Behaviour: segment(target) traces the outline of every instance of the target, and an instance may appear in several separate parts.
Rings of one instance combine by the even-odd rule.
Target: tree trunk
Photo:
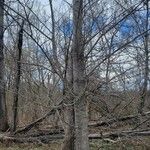
[[[21,73],[21,60],[22,52],[23,36],[23,31],[24,21],[23,21],[18,34],[18,38],[17,51],[17,57],[16,72],[15,76],[14,93],[13,109],[12,123],[11,130],[12,132],[16,131],[17,124],[18,118],[18,106],[19,90],[20,81]]]
[[[73,106],[69,106],[65,108],[65,113],[64,111],[65,117],[65,136],[63,145],[62,150],[74,150],[74,120],[73,118],[74,114],[74,110]]]
[[[145,56],[145,64],[144,68],[145,66],[144,73],[144,81],[141,92],[141,101],[139,107],[138,112],[142,114],[143,113],[143,109],[145,104],[147,92],[147,89],[149,77],[149,48],[148,44],[149,40],[149,31],[148,33],[149,25],[149,0],[147,0],[145,3],[147,12],[146,16],[146,20],[145,27],[146,25],[145,29],[146,31],[144,39],[144,46],[145,52],[144,50],[145,54],[144,52]]]
[[[74,94],[77,96],[79,96],[85,88],[85,61],[84,54],[83,37],[82,33],[83,19],[83,0],[73,0],[73,26],[74,24],[73,31],[73,82]],[[75,106],[75,150],[87,150],[89,149],[88,136],[88,124],[87,107],[87,103],[84,95],[82,95],[78,100],[74,102]]]
[[[63,150],[74,150],[74,139],[75,141],[74,136],[74,110],[73,97],[72,97],[70,92],[68,91],[71,91],[72,93],[73,87],[73,73],[72,66],[73,68],[72,59],[72,53],[71,55],[67,54],[66,69],[66,82],[64,84],[64,96],[67,97],[65,102],[64,115],[64,120],[65,134],[64,143],[62,149]],[[68,56],[68,55],[69,55],[69,59]]]
[[[4,4],[4,0],[0,0],[0,131],[6,131],[8,129],[7,114],[6,106],[5,93],[5,88],[4,73],[5,69],[4,62],[3,45],[4,44],[3,39],[4,29],[3,31],[4,27],[4,8],[3,10]]]

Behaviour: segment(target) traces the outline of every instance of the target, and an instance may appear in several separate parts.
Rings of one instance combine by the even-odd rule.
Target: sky
[[[71,0],[53,0],[53,5],[55,9],[63,9],[61,10],[65,9],[65,7],[67,4],[67,2],[70,3],[73,1]],[[44,5],[47,11],[49,11],[49,0],[37,0],[40,2]]]
[[[133,19],[131,18],[125,18],[127,19],[122,22],[121,23],[120,32],[123,37],[127,36],[132,33],[132,34],[134,33],[133,26],[134,26]],[[58,13],[56,13],[56,16],[60,17],[59,16],[59,12],[66,12],[67,9],[65,9],[69,7],[68,6],[67,2],[71,4],[72,2],[72,0],[53,0],[53,4],[54,10],[58,10]],[[48,14],[50,13],[50,11],[49,0],[37,0],[41,3],[43,3],[41,4],[45,6],[44,7]],[[62,30],[67,33],[70,34],[71,26],[72,23],[69,21],[66,25],[65,23],[63,27],[62,25]],[[144,19],[146,14],[146,13],[145,11],[143,15],[141,14]]]

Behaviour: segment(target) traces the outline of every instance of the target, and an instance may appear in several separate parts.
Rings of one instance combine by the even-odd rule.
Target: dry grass
[[[150,138],[148,137],[146,138],[137,138],[133,139],[127,138],[122,140],[114,141],[110,141],[94,140],[90,141],[90,150],[150,150]],[[52,142],[48,145],[42,145],[24,144],[0,144],[0,150],[61,150],[61,142]]]
[[[40,145],[26,144],[0,144],[0,150],[57,150],[61,149],[61,143],[56,142],[52,142],[48,145]]]
[[[109,141],[102,141],[98,140],[92,141],[90,145],[91,149],[89,150],[150,150],[150,139],[149,137],[147,138],[134,138],[136,139],[127,138],[122,140],[107,142]]]

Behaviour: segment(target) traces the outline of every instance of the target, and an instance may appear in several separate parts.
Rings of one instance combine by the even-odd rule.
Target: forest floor
[[[61,142],[57,143],[59,142],[53,142],[53,143],[42,145],[28,144],[13,144],[12,143],[10,144],[5,145],[7,144],[0,144],[0,150],[60,150],[61,146]]]
[[[106,141],[100,140],[94,140],[90,141],[90,150],[150,150],[150,137],[146,137],[142,138],[138,137],[133,139],[128,138],[124,139],[118,139],[117,141],[105,140]],[[0,150],[61,150],[61,141],[57,141],[59,142],[52,142],[49,144],[43,145],[25,144],[0,144]]]
[[[100,135],[101,138],[98,138],[90,139],[90,150],[150,150],[150,120],[150,116],[142,116],[142,118],[129,116],[131,117],[124,117],[122,121],[122,119],[118,121],[115,120],[115,123],[113,120],[105,121],[106,123],[100,124],[96,127],[97,126],[90,126],[89,135],[91,134],[95,135],[96,134]],[[42,125],[42,129],[38,128],[39,129],[33,129],[29,132],[25,134],[21,134],[17,135],[17,137],[24,140],[21,142],[22,144],[13,143],[13,141],[7,140],[0,140],[4,142],[2,143],[4,144],[0,143],[0,150],[61,150],[63,132],[61,128],[55,129],[48,128],[47,126],[43,127]],[[132,131],[130,132],[133,133],[140,133],[136,131],[143,131],[144,135],[143,137],[143,134],[128,134],[131,133],[125,131]],[[29,142],[33,144],[26,143],[28,144],[23,143],[24,141],[28,141],[24,139],[27,139],[34,140]],[[34,138],[36,138],[36,143],[38,144],[33,143],[35,142]],[[120,133],[124,133],[122,137],[121,135],[123,134],[118,134]],[[114,138],[114,135],[118,135],[116,136]],[[44,144],[44,143],[48,143],[49,144]],[[149,112],[148,115],[150,114]],[[105,136],[108,135],[110,136]]]

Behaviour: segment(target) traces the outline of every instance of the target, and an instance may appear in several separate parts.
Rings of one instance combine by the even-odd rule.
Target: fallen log
[[[31,123],[24,127],[15,131],[14,134],[23,133],[25,133],[32,129],[33,127],[39,123],[40,123],[44,120],[49,116],[55,114],[56,110],[60,109],[60,107],[55,107],[57,108],[54,108],[50,111],[40,118]]]
[[[64,134],[64,130],[61,128],[59,129],[45,130],[40,130],[35,132],[37,133],[32,132],[34,133],[28,133],[24,135],[20,135],[23,137],[34,137],[45,136],[50,135],[54,135],[58,134],[56,135],[60,134]]]
[[[140,117],[147,116],[145,115],[150,115],[150,111],[148,112],[146,112],[142,114],[132,115],[127,116],[119,118],[115,118],[105,121],[95,122],[91,123],[90,122],[88,126],[91,127],[98,127],[105,126],[109,126],[117,122],[121,122],[134,119],[138,119]],[[42,117],[33,122],[22,128],[17,130],[18,131],[14,132],[14,134],[23,133],[25,133],[32,129],[35,125],[41,122],[45,119],[51,115],[55,114],[56,110],[60,110],[62,106],[60,105],[61,103],[62,105],[62,102],[59,104],[59,107],[54,108],[49,112]]]
[[[56,135],[58,134],[54,135],[50,135],[35,137],[24,137],[8,136],[0,136],[0,142],[3,143],[10,143],[8,142],[15,143],[28,143],[41,144],[43,143],[48,144],[50,141],[55,140],[63,139],[65,137],[63,136],[65,135],[61,134]]]
[[[119,118],[115,118],[105,121],[101,121],[97,122],[89,123],[89,127],[98,127],[105,126],[109,126],[113,124],[118,122],[122,122],[134,119],[138,119],[139,117],[143,117],[147,115],[150,115],[150,111],[148,112],[146,112],[142,114],[132,115],[126,116]]]
[[[0,142],[5,143],[6,141],[6,143],[10,142],[17,143],[26,143],[43,144],[41,143],[47,144],[51,141],[58,140],[62,140],[64,138],[64,134],[62,133],[59,134],[47,135],[46,135],[34,137],[30,137],[26,136],[27,137],[21,136],[16,136],[6,135],[4,134],[0,135]],[[130,130],[131,131],[122,131],[106,133],[96,134],[89,134],[89,136],[88,136],[90,140],[97,139],[106,139],[115,140],[119,138],[128,137],[137,137],[150,136],[150,130],[138,130],[134,131]]]
[[[138,131],[139,130],[135,131],[130,130],[132,131],[121,131],[108,133],[100,134],[89,134],[89,139],[104,139],[108,138],[113,139],[125,137],[129,137],[140,136],[150,136],[150,130],[140,130]]]

